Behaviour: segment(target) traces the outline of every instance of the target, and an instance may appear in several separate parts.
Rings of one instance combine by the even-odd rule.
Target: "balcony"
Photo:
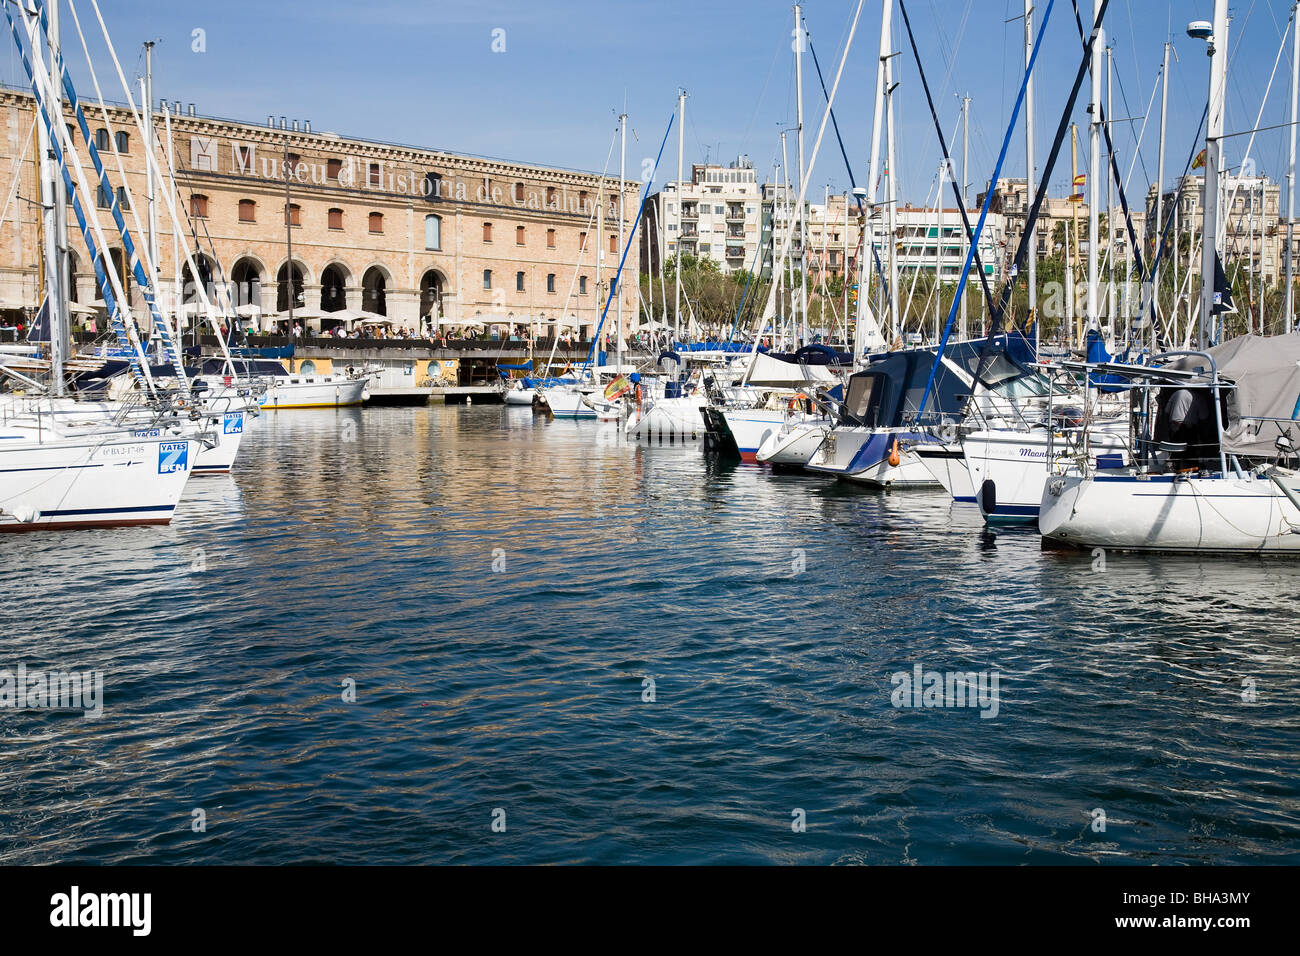
[[[726,221],[745,221],[745,215],[744,207],[728,207],[726,213]]]
[[[735,258],[743,259],[745,256],[745,250],[743,246],[737,247],[728,246],[726,249],[726,258],[730,259]]]
[[[698,204],[687,204],[683,203],[681,211],[681,217],[685,220],[698,220]]]

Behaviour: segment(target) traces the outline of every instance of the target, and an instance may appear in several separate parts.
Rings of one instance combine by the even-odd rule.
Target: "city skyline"
[[[792,6],[773,2],[696,9],[680,3],[619,5],[627,26],[610,25],[608,7],[578,0],[537,10],[491,1],[467,10],[408,9],[390,0],[369,5],[363,18],[339,2],[313,5],[311,19],[293,7],[268,9],[237,1],[219,22],[165,4],[109,2],[101,4],[128,79],[143,73],[142,41],[155,39],[155,98],[196,104],[198,113],[264,123],[268,115],[312,121],[317,130],[507,160],[618,175],[619,155],[613,136],[621,110],[629,112],[628,175],[635,180],[653,157],[682,87],[688,92],[684,163],[725,163],[747,154],[762,181],[771,181],[780,158],[779,130],[795,124]],[[1208,64],[1203,42],[1186,37],[1186,22],[1209,15],[1208,4],[1179,3],[1157,8],[1113,2],[1105,21],[1115,65],[1114,140],[1130,197],[1141,196],[1155,180],[1160,99],[1157,83],[1165,36],[1172,39],[1165,180],[1181,174],[1204,103]],[[956,166],[961,168],[960,96],[972,96],[968,194],[972,203],[991,175],[1021,77],[1023,56],[1020,0],[1006,0],[995,17],[969,0],[914,2],[907,9]],[[1230,27],[1232,53],[1227,128],[1230,133],[1285,123],[1289,109],[1290,37],[1278,58],[1290,5],[1250,6]],[[899,12],[894,17],[897,175],[901,201],[921,205],[932,195],[940,154]],[[836,117],[858,185],[867,178],[880,4],[867,0],[837,97]],[[1036,152],[1040,173],[1081,53],[1071,8],[1054,4],[1036,74]],[[855,4],[816,2],[803,6],[812,48],[829,87]],[[1239,165],[1249,142],[1257,170],[1280,182],[1286,174],[1286,128],[1227,139],[1228,166]],[[850,187],[840,150],[829,125],[808,188],[808,199]],[[351,45],[386,51],[349,82],[341,81],[348,57],[338,58],[338,72],[321,71],[322,51],[346,28]],[[812,56],[804,56],[805,152],[810,158],[825,104]],[[77,83],[91,89],[75,28],[65,14],[65,52]],[[80,16],[102,82],[113,70],[90,13]],[[1017,124],[1001,175],[1024,177],[1024,128]],[[1081,126],[1080,170],[1087,172],[1087,81],[1072,116]],[[1069,192],[1068,141],[1047,186],[1053,196]],[[657,187],[677,177],[675,130],[656,178]],[[12,56],[5,82],[25,88],[21,65]],[[524,88],[544,109],[524,108],[518,92]],[[1132,149],[1151,104],[1138,158]]]

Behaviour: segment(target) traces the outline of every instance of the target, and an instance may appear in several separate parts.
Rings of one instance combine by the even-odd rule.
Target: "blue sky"
[[[618,111],[629,113],[628,170],[636,178],[644,156],[653,156],[682,86],[687,89],[686,162],[750,156],[764,178],[779,159],[778,130],[795,122],[792,5],[782,1],[570,0],[431,2],[404,0],[197,3],[186,0],[99,0],[129,79],[143,70],[140,42],[156,38],[155,94],[196,104],[201,113],[263,123],[268,114],[311,120],[315,129],[549,165],[600,171],[606,162]],[[971,197],[991,173],[1020,80],[1022,55],[1019,0],[907,0],[922,57],[947,132],[954,130],[962,92],[972,96]],[[1184,35],[1188,20],[1210,17],[1213,0],[1113,0],[1106,21],[1115,64],[1114,116],[1139,118],[1116,126],[1115,137],[1125,175],[1157,79],[1164,40],[1171,35],[1179,58],[1171,67],[1166,179],[1181,172],[1205,101],[1208,67],[1204,44]],[[1238,0],[1233,9],[1228,132],[1253,127],[1291,11],[1285,0]],[[901,21],[895,13],[897,170],[903,200],[924,204],[940,154]],[[881,2],[867,0],[835,108],[858,182],[866,178]],[[1081,54],[1069,0],[1056,0],[1037,73],[1037,151],[1041,166]],[[812,0],[803,7],[813,44],[830,85],[855,3],[850,0]],[[829,129],[810,182],[810,199],[848,187],[845,167]],[[1290,114],[1289,35],[1260,124],[1284,123]],[[1258,135],[1252,153],[1260,170],[1280,180],[1285,174],[1287,130]],[[1129,191],[1141,196],[1155,176],[1159,101],[1157,96]],[[810,57],[805,57],[805,129],[809,156],[824,104]],[[65,51],[79,78],[85,75],[84,58],[66,12]],[[121,99],[98,40],[89,37],[107,97]],[[1024,175],[1023,132],[1016,131],[1003,174]],[[1054,195],[1069,192],[1068,148],[1048,186]],[[658,180],[675,177],[675,130]],[[1248,137],[1227,140],[1228,165],[1239,163]],[[4,81],[26,85],[11,49]],[[94,25],[89,0],[78,0],[84,28]],[[192,51],[195,29],[204,30],[205,52]],[[1085,124],[1086,81],[1076,119]],[[617,174],[617,148],[608,167]]]

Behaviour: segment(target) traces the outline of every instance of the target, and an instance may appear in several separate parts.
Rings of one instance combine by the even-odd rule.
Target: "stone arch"
[[[278,266],[276,274],[276,312],[287,312],[289,308],[291,281],[295,308],[305,307],[304,287],[310,282],[310,272],[301,260],[294,259],[291,271],[287,258]]]
[[[393,282],[391,270],[381,264],[376,263],[366,268],[363,273],[361,285],[362,292],[361,303],[361,308],[366,311],[374,312],[381,315],[387,315],[387,293],[392,288]]]
[[[322,269],[320,279],[320,310],[327,312],[334,312],[348,308],[348,291],[352,286],[354,281],[351,271],[345,263],[333,259]]]
[[[242,255],[235,260],[230,273],[230,294],[235,307],[250,304],[261,307],[261,289],[266,277],[265,267],[254,255]]]
[[[432,268],[425,271],[420,280],[419,285],[420,298],[419,315],[421,320],[429,319],[430,323],[436,325],[438,319],[444,315],[443,297],[448,291],[448,281],[446,276],[440,269]]]

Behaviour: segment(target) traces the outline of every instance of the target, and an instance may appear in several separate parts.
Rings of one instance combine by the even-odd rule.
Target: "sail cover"
[[[1224,451],[1231,454],[1269,458],[1276,455],[1276,440],[1285,434],[1296,447],[1300,447],[1300,421],[1296,421],[1300,408],[1300,333],[1272,336],[1244,335],[1206,350],[1214,360],[1221,377],[1235,383],[1227,398],[1227,419],[1224,424]],[[1205,364],[1194,357],[1185,358],[1174,364],[1184,368],[1196,368]]]

